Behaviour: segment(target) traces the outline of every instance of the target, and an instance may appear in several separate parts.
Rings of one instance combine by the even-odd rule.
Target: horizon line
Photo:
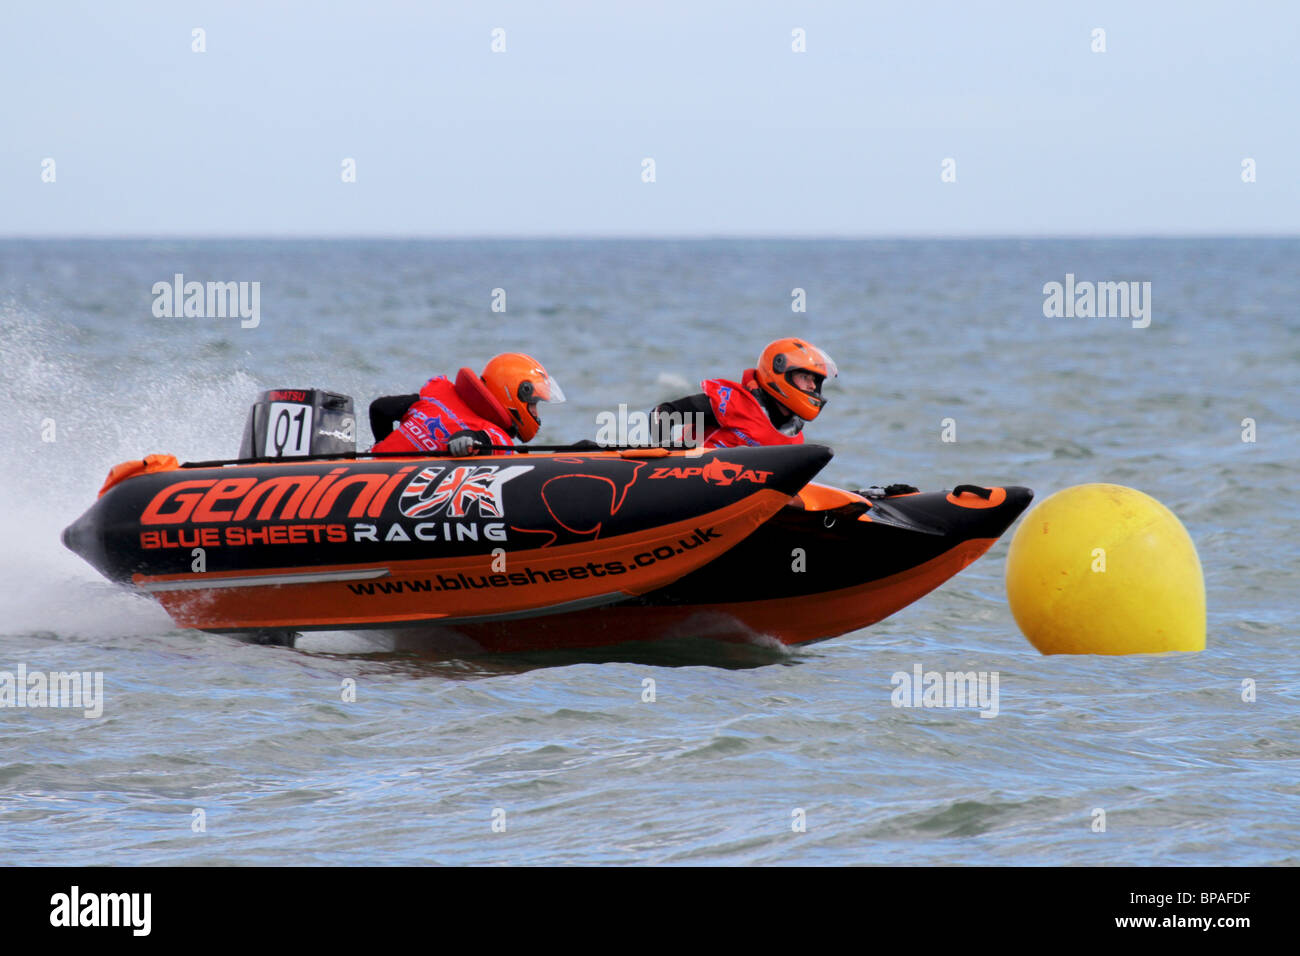
[[[446,242],[469,241],[664,241],[960,241],[1021,240],[1264,239],[1300,239],[1300,232],[1103,232],[875,233],[662,233],[650,234],[604,233],[472,233],[455,234],[409,233],[109,233],[0,233],[0,241],[367,241],[429,241]]]

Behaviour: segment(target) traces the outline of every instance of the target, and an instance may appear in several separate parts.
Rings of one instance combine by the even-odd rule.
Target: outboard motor
[[[250,410],[240,450],[240,459],[294,457],[354,453],[356,449],[356,427],[353,402],[350,396],[319,389],[274,389],[263,392]]]

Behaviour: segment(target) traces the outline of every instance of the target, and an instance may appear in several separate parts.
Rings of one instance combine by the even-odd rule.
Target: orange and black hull
[[[277,638],[300,631],[377,628],[488,653],[580,648],[694,635],[737,640],[765,636],[790,645],[825,639],[875,623],[930,592],[984,553],[1030,503],[1031,490],[1013,487],[869,498],[809,482],[832,455],[819,445],[684,451],[658,449],[484,458],[367,458],[181,467],[164,457],[118,466],[97,503],[64,533],[64,542],[110,578],[152,594],[182,626],[220,632],[252,632]]]
[[[656,590],[711,562],[761,527],[832,457],[822,445],[695,452],[640,451],[525,455],[489,458],[383,458],[235,464],[219,467],[176,467],[174,461],[116,468],[98,502],[64,533],[64,542],[108,577],[152,594],[182,626],[219,631],[300,630],[497,622],[615,603]]]

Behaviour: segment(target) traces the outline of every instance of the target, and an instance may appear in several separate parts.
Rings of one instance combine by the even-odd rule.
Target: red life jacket
[[[802,434],[788,435],[781,432],[773,425],[766,410],[756,394],[759,388],[754,368],[743,372],[741,383],[722,379],[707,380],[700,383],[711,404],[718,426],[706,434],[702,443],[705,448],[801,444],[805,441]]]
[[[373,452],[400,452],[445,451],[452,435],[462,430],[485,431],[494,445],[510,445],[513,425],[508,412],[486,389],[477,375],[469,368],[461,368],[454,385],[445,375],[430,379],[420,391],[420,397],[407,411],[396,429],[372,447]],[[492,454],[514,454],[499,451]]]

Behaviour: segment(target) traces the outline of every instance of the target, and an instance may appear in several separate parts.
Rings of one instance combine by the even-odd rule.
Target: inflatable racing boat
[[[952,491],[876,497],[811,483],[833,454],[819,445],[714,449],[535,450],[505,456],[371,455],[355,452],[351,399],[321,390],[267,391],[250,415],[239,460],[180,464],[172,455],[154,455],[113,468],[95,504],[63,532],[64,543],[108,578],[153,596],[180,626],[287,641],[301,631],[374,628],[449,634],[484,652],[574,648],[697,634],[735,640],[767,635],[789,645],[820,640],[873,624],[931,591],[983,554],[1029,504],[1033,493],[1026,488],[959,486]]]

